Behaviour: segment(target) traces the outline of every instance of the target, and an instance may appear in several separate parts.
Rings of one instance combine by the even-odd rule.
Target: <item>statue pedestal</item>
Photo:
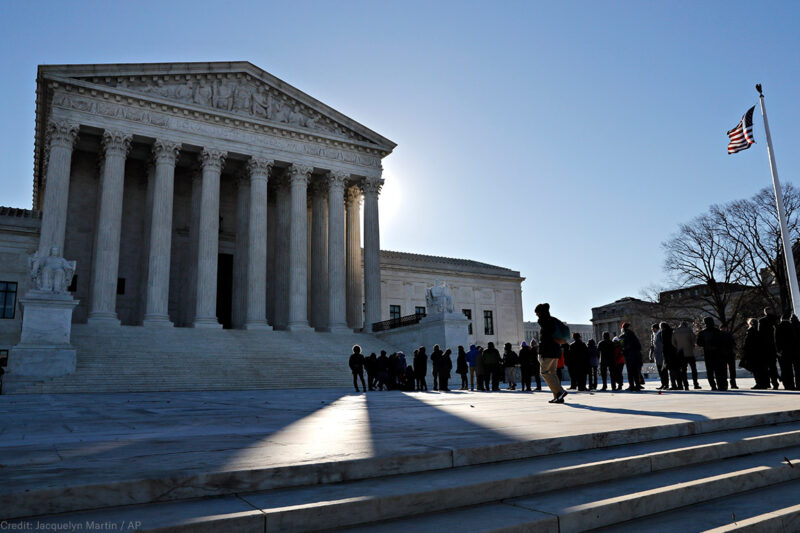
[[[432,351],[434,345],[438,344],[443,351],[449,347],[455,355],[460,344],[465,350],[469,350],[468,326],[470,321],[461,313],[444,312],[427,316],[416,324],[376,333],[375,336],[401,349],[407,354],[413,354],[413,350],[421,346],[425,346],[428,352]]]
[[[23,321],[20,342],[10,350],[7,367],[9,379],[15,376],[36,377],[50,377],[73,373],[76,367],[76,351],[70,344],[71,325],[73,309],[79,302],[73,299],[71,294],[37,290],[32,290],[19,300],[23,310]]]

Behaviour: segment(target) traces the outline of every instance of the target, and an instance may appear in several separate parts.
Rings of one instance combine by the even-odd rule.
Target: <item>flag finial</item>
[[[759,83],[755,86],[760,96],[763,96],[762,87],[763,86]]]

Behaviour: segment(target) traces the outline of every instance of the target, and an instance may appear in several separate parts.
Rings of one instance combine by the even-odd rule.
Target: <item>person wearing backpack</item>
[[[556,374],[558,362],[561,355],[561,348],[555,337],[558,320],[550,315],[550,307],[548,303],[541,303],[536,306],[535,311],[540,329],[539,355],[542,375],[549,387],[553,395],[553,399],[548,403],[564,403],[564,398],[568,395],[567,391],[563,389]]]

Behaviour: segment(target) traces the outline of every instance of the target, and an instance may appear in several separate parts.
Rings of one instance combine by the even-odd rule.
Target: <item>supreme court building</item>
[[[28,259],[33,252],[46,257],[53,249],[77,267],[68,291],[78,303],[71,314],[72,342],[78,353],[75,376],[57,377],[46,387],[34,379],[16,381],[18,391],[173,390],[168,387],[301,386],[289,375],[250,381],[253,370],[271,356],[310,357],[336,365],[356,341],[370,351],[393,348],[370,335],[374,323],[425,310],[425,288],[442,279],[454,289],[457,308],[471,319],[469,342],[510,342],[517,346],[522,340],[521,276],[517,271],[476,262],[380,250],[378,198],[383,184],[381,161],[397,146],[391,141],[248,62],[40,65],[37,76],[33,209],[0,208],[0,363],[20,340],[24,298],[32,287]],[[224,359],[230,382],[202,383],[196,372],[192,382],[160,383],[161,376],[147,373],[168,359],[178,368],[202,363],[205,351],[210,365]],[[136,378],[106,384],[105,376],[129,371],[138,364]],[[246,338],[213,334],[222,329],[252,331]],[[313,340],[297,333],[330,332]],[[333,382],[322,376],[312,384],[327,386]],[[191,337],[178,332],[197,327]]]

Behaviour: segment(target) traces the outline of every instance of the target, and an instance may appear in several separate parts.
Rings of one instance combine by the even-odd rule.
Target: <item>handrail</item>
[[[401,327],[417,324],[427,314],[421,313],[417,314],[409,315],[391,319],[385,321],[373,323],[372,326],[372,331],[375,332],[385,331]]]

